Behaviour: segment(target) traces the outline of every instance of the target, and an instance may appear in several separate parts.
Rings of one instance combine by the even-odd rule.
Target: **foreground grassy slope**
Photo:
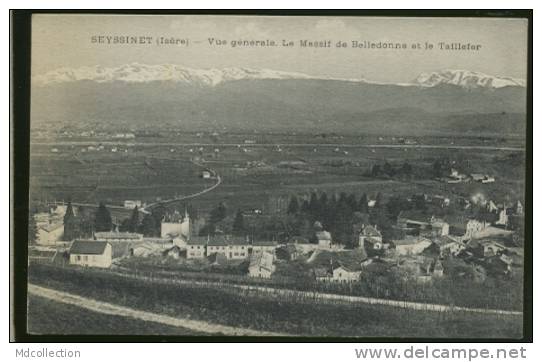
[[[221,288],[201,286],[191,286],[175,287],[137,280],[129,280],[121,276],[96,273],[89,269],[83,272],[72,269],[54,269],[36,268],[34,264],[30,269],[30,282],[83,296],[138,309],[179,317],[201,320],[233,326],[307,336],[407,337],[502,338],[521,338],[522,320],[518,317],[483,315],[468,313],[444,313],[408,310],[393,307],[371,306],[363,304],[321,304],[318,300],[285,296],[272,297],[268,295],[239,291],[227,286]],[[169,329],[165,328],[160,334],[175,334]]]
[[[101,314],[71,305],[55,302],[36,296],[30,296],[28,303],[28,323],[27,327],[30,334],[75,335],[181,335],[192,335],[195,333],[187,329],[173,327],[161,324],[142,321],[123,317]]]

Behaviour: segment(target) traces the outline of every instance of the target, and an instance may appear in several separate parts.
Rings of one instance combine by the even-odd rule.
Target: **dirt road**
[[[37,296],[61,303],[73,305],[95,312],[105,314],[132,318],[144,321],[158,323],[176,327],[185,328],[197,332],[202,332],[206,334],[222,334],[230,336],[286,336],[284,334],[234,327],[218,324],[182,318],[173,317],[165,315],[138,310],[130,308],[83,297],[69,293],[55,290],[43,287],[33,284],[28,284],[28,293]]]

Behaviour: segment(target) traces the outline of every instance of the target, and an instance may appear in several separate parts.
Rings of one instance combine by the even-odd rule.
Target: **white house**
[[[59,240],[60,242],[64,233],[63,223],[55,223],[51,224],[42,225],[37,228],[37,236],[36,243],[40,245],[55,245]]]
[[[484,257],[496,256],[502,254],[502,252],[506,250],[505,246],[499,243],[495,242],[488,242],[483,244],[484,252]]]
[[[396,254],[401,255],[415,255],[420,254],[428,247],[433,243],[429,240],[424,238],[412,237],[406,237],[405,239],[399,240],[394,240],[393,242],[395,245]]]
[[[110,268],[112,261],[112,247],[110,243],[103,241],[92,241],[77,240],[72,243],[69,251],[70,257],[70,264],[93,267],[106,268]]]
[[[226,238],[226,241],[229,245],[228,252],[225,256],[229,259],[245,259],[249,257],[249,246],[248,241],[244,238]]]
[[[137,206],[139,209],[142,205],[142,204],[141,200],[125,200],[124,203],[124,207],[129,209],[133,209]]]
[[[361,271],[341,265],[333,269],[333,273],[332,280],[336,282],[352,282],[357,281],[359,280],[361,275]]]
[[[191,238],[191,240],[189,240],[188,239],[186,249],[187,247],[187,254],[186,252],[187,259],[201,259],[205,258],[206,254],[206,246],[207,240],[202,238]]]
[[[257,251],[252,254],[250,260],[248,271],[249,276],[252,277],[264,278],[269,279],[275,270],[274,259],[274,255],[270,253],[263,251]]]
[[[254,241],[252,245],[252,247],[253,253],[258,251],[272,253],[270,254],[274,254],[277,247],[278,247],[278,243],[275,241]]]
[[[380,246],[382,246],[382,235],[379,230],[378,231],[376,224],[375,226],[367,225],[362,225],[362,228],[358,238],[359,242],[359,248],[364,248],[365,242],[366,240],[370,238],[370,239],[374,240],[374,243],[380,243]]]
[[[441,255],[451,255],[456,256],[462,251],[466,248],[464,244],[458,241],[452,241],[450,242],[440,246],[440,251]]]
[[[206,170],[202,172],[202,178],[205,179],[210,179],[211,177],[211,172]]]
[[[318,241],[318,246],[323,249],[330,249],[332,245],[332,239],[331,234],[327,231],[319,231],[317,232],[316,233],[316,237]]]
[[[161,237],[167,237],[184,236],[189,239],[190,233],[190,219],[186,210],[183,218],[179,213],[167,216],[162,220],[161,225]]]
[[[208,257],[216,253],[222,254],[227,257],[229,250],[229,245],[224,238],[220,238],[214,237],[208,240],[207,247],[206,256]]]
[[[487,222],[483,221],[479,221],[474,219],[470,219],[466,224],[465,233],[463,237],[463,239],[471,239],[476,234],[481,231],[482,231],[488,227],[489,225]]]
[[[447,223],[443,220],[432,216],[430,220],[431,229],[433,234],[437,236],[444,236],[449,235],[449,224]]]
[[[507,226],[508,224],[508,216],[506,208],[504,208],[499,211],[499,216],[498,220],[494,223],[497,225]]]

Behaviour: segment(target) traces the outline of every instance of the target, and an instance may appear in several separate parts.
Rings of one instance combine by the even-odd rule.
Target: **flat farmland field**
[[[215,181],[202,179],[201,174],[203,168],[191,162],[188,156],[180,155],[174,157],[164,158],[170,154],[163,151],[161,159],[160,154],[134,151],[127,153],[122,152],[98,151],[82,153],[76,150],[60,149],[58,153],[32,153],[30,165],[30,184],[31,196],[36,199],[61,200],[70,199],[75,202],[86,203],[96,203],[103,201],[109,204],[120,205],[127,199],[137,199],[148,203],[156,201],[160,198],[167,199],[197,192],[212,185]]]
[[[315,192],[368,194],[371,198],[379,191],[387,196],[420,193],[444,194],[468,197],[475,193],[483,193],[486,197],[499,199],[504,195],[512,200],[524,198],[524,174],[525,152],[506,148],[517,144],[505,144],[505,149],[420,148],[404,146],[382,147],[378,145],[362,144],[356,139],[340,140],[334,142],[351,142],[339,145],[305,139],[305,143],[273,143],[281,139],[276,136],[262,138],[265,144],[242,144],[242,137],[233,137],[214,143],[204,139],[191,140],[202,144],[176,144],[170,140],[132,144],[106,145],[103,150],[88,150],[88,145],[60,143],[56,147],[50,144],[33,146],[31,154],[31,198],[41,200],[70,199],[75,202],[92,203],[103,201],[111,205],[121,205],[125,199],[137,199],[148,203],[193,194],[216,184],[216,179],[202,179],[201,174],[204,169],[211,169],[221,176],[222,183],[216,188],[190,201],[200,210],[205,212],[224,200],[230,209],[267,208],[272,198]],[[472,183],[446,184],[423,176],[406,179],[368,176],[374,164],[382,165],[387,162],[397,169],[407,162],[413,167],[415,173],[430,169],[435,160],[442,158],[460,161],[468,160],[470,172],[493,175],[497,182],[489,184]],[[487,147],[486,143],[471,139],[455,139],[453,144]],[[438,140],[429,139],[423,144],[438,145]],[[186,201],[171,204],[170,207],[182,207]],[[302,142],[301,136],[295,136],[291,141]]]

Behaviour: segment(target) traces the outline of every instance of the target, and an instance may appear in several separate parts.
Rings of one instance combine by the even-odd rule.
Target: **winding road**
[[[162,205],[194,198],[205,194],[213,190],[219,186],[222,182],[221,176],[216,173],[216,171],[209,168],[201,164],[191,160],[192,163],[198,166],[209,170],[216,180],[214,184],[198,192],[183,196],[179,197],[175,197],[170,199],[162,200],[149,204],[138,210],[145,214],[150,214],[152,209],[153,208]],[[72,202],[71,204],[74,206],[91,207],[98,207],[97,204],[86,203]],[[112,209],[123,210],[127,210],[124,206],[112,205],[108,205],[107,207]],[[64,202],[57,202],[54,204],[67,204]]]

